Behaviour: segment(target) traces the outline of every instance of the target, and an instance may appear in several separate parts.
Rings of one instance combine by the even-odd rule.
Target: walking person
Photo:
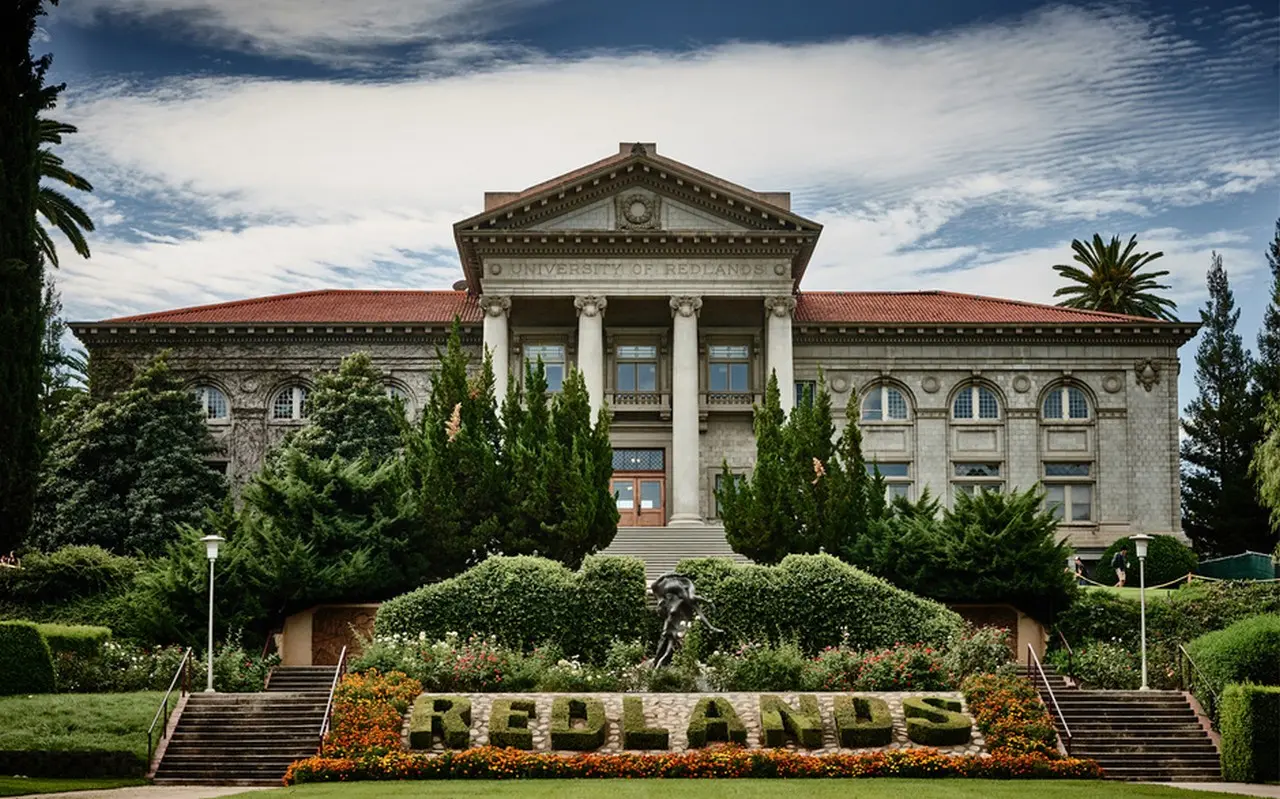
[[[1079,556],[1075,556],[1074,561],[1074,573],[1079,586],[1086,586],[1085,568],[1083,563]]]
[[[1126,582],[1127,552],[1127,548],[1123,548],[1113,557],[1112,566],[1114,567],[1117,579],[1117,587],[1124,587]]]

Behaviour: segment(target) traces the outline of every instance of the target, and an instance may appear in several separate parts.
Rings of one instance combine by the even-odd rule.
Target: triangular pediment
[[[681,200],[653,188],[640,184],[556,215],[554,206],[525,225],[517,225],[519,229],[538,231],[691,231],[744,232],[760,229]]]

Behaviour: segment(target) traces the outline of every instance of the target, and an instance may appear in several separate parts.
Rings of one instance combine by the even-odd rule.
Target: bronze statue
[[[703,612],[702,606],[714,607],[710,600],[697,596],[692,580],[687,576],[672,572],[662,575],[651,584],[650,591],[658,601],[658,612],[664,621],[653,664],[656,669],[665,666],[682,644],[682,627],[692,623],[695,617],[703,622],[711,631],[719,633],[723,631],[712,625]]]

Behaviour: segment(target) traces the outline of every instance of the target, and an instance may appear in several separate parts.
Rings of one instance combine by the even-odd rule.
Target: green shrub
[[[551,748],[558,750],[587,751],[595,750],[604,744],[607,737],[608,727],[604,705],[600,699],[592,698],[558,696],[552,702],[550,730]],[[584,725],[578,729],[572,725],[575,719],[584,721]]]
[[[529,721],[536,718],[536,704],[533,700],[498,698],[492,704],[490,719],[489,742],[492,746],[531,750],[533,746],[532,732],[529,726]]]
[[[34,623],[20,621],[0,622],[0,695],[55,693],[56,683],[52,656],[49,646]]]
[[[1220,713],[1222,777],[1231,782],[1263,783],[1280,781],[1280,687],[1232,684],[1223,691]]]
[[[643,701],[638,697],[623,697],[622,743],[625,750],[667,750],[669,746],[669,733],[668,729],[646,726],[643,708]]]
[[[857,748],[880,747],[890,744],[893,739],[893,720],[890,709],[886,701],[875,697],[840,695],[834,699],[834,716],[839,745],[846,748]]]
[[[1206,688],[1221,697],[1228,683],[1250,683],[1273,686],[1280,685],[1280,615],[1262,615],[1237,622],[1221,630],[1208,633],[1190,642],[1186,649],[1209,684],[1195,686],[1201,694]],[[1201,695],[1202,702],[1207,698]]]
[[[409,742],[412,749],[430,749],[435,736],[440,736],[446,748],[455,749],[470,748],[472,708],[470,698],[454,696],[423,696],[415,699],[411,718]]]
[[[965,629],[947,644],[942,659],[942,664],[953,684],[958,685],[971,675],[1013,673],[1016,669],[1011,635],[1009,629],[996,627],[974,627],[967,625]]]
[[[26,603],[62,603],[78,598],[91,597],[122,590],[140,570],[142,562],[135,558],[113,554],[98,546],[65,546],[49,553],[33,552],[22,559],[20,569],[0,569],[0,599]]]
[[[709,742],[717,741],[745,745],[747,740],[747,730],[730,702],[723,697],[704,697],[698,701],[691,715],[687,730],[688,747],[693,748],[701,748]]]
[[[716,558],[681,561],[678,570],[694,579],[698,592],[715,603],[709,617],[727,632],[722,635],[707,633],[707,648],[727,650],[741,641],[780,643],[793,640],[809,655],[843,642],[856,649],[885,648],[901,642],[922,642],[940,646],[960,631],[962,622],[959,616],[942,605],[910,594],[827,555],[789,555],[777,566],[740,565]]]
[[[816,688],[827,691],[857,691],[948,690],[954,687],[953,681],[942,663],[941,656],[931,648],[918,644],[891,647],[880,651],[858,652],[843,646],[824,650],[813,661],[809,669],[809,682]]]
[[[951,746],[967,744],[971,738],[972,720],[960,712],[961,706],[959,701],[936,697],[910,697],[902,700],[908,738],[914,742],[930,746]]]
[[[788,642],[774,646],[768,644],[756,645],[744,645],[732,653],[714,653],[706,658],[707,664],[713,674],[713,686],[724,691],[794,691],[807,686],[810,663],[796,645]]]
[[[55,657],[64,653],[72,656],[90,658],[100,656],[104,643],[111,639],[111,629],[104,627],[45,623],[37,625],[40,632],[44,637]]]
[[[801,745],[808,748],[820,748],[823,742],[823,726],[819,707],[815,696],[806,694],[799,697],[800,710],[797,710],[775,695],[763,695],[759,697],[759,707],[763,744],[769,747],[780,747],[784,745],[788,733]]]
[[[1180,542],[1176,537],[1168,535],[1155,535],[1148,543],[1148,550],[1144,565],[1146,585],[1161,585],[1195,572],[1198,562],[1195,552]],[[1123,548],[1128,550],[1127,558],[1130,567],[1126,575],[1126,586],[1139,586],[1139,564],[1133,542],[1126,537],[1116,541],[1104,552],[1096,566],[1093,579],[1103,585],[1114,586],[1118,582],[1112,562],[1113,557]]]
[[[1071,665],[1072,676],[1078,679],[1086,688],[1102,690],[1133,690],[1140,686],[1141,678],[1138,654],[1125,646],[1106,642],[1095,642],[1076,649]],[[1054,656],[1053,663],[1060,668],[1065,664],[1065,658]]]
[[[527,651],[537,645],[555,642],[565,654],[580,656],[597,662],[603,659],[613,639],[629,640],[643,637],[652,625],[645,603],[646,586],[641,562],[634,559],[590,556],[576,574],[555,561],[529,556],[508,557],[494,556],[461,574],[387,601],[379,608],[374,629],[378,635],[402,634],[415,637],[424,632],[428,640],[440,640],[450,631],[496,637],[502,644]]]

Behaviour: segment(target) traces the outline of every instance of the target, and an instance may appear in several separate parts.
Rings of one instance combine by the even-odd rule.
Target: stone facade
[[[840,426],[860,419],[868,459],[880,462],[894,492],[917,498],[925,487],[950,505],[959,490],[1027,488],[1042,481],[1062,506],[1069,541],[1087,558],[1122,535],[1179,531],[1177,351],[1196,331],[1191,323],[1166,323],[938,292],[809,294],[798,290],[822,226],[791,213],[787,194],[754,192],[657,155],[653,144],[627,143],[612,157],[522,192],[487,193],[483,212],[454,226],[466,285],[453,292],[421,292],[420,306],[391,306],[374,292],[315,292],[72,325],[97,362],[133,364],[164,348],[193,386],[213,386],[226,397],[227,411],[210,419],[230,478],[240,483],[258,467],[266,451],[301,421],[301,389],[351,351],[368,351],[413,412],[422,406],[450,323],[460,315],[465,345],[477,361],[486,349],[494,358],[499,397],[535,355],[559,374],[572,365],[582,370],[593,407],[610,409],[615,448],[660,469],[662,517],[668,526],[700,526],[716,521],[714,491],[722,463],[748,473],[755,457],[750,408],[762,398],[768,374],[777,374],[787,410],[822,372],[832,393]],[[619,503],[642,507],[648,485],[622,482]],[[855,394],[875,407],[844,409]]]

